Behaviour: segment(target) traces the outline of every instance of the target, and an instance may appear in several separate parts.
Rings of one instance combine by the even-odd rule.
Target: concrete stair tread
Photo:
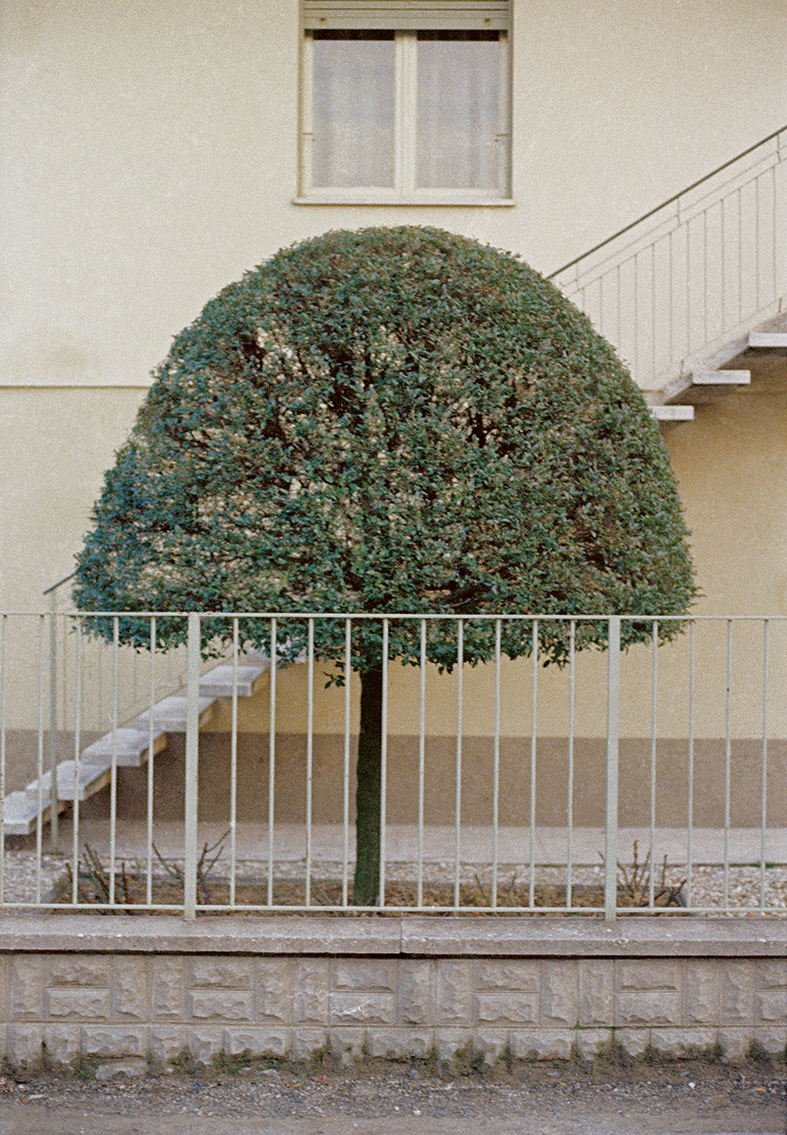
[[[113,760],[113,735],[117,766],[125,767],[139,767],[146,759],[150,744],[150,731],[130,728],[120,728],[105,735],[81,752],[80,759],[87,764],[95,764]],[[167,741],[166,732],[161,728],[153,728],[153,749],[154,755],[162,751],[166,746]]]
[[[167,732],[185,732],[186,726],[187,697],[178,695],[173,695],[163,699],[154,706],[152,712],[154,731],[158,729]],[[198,698],[198,708],[200,724],[205,723],[211,715],[216,699],[213,695]],[[148,732],[151,715],[151,710],[138,716],[131,725],[132,729],[142,732]]]
[[[201,696],[215,698],[232,696],[234,682],[236,682],[238,696],[251,697],[259,684],[260,679],[269,670],[267,665],[254,665],[245,663],[235,667],[231,664],[223,664],[215,667],[201,678],[199,686]]]
[[[758,349],[787,350],[787,332],[752,332],[749,336],[748,343],[749,347]]]

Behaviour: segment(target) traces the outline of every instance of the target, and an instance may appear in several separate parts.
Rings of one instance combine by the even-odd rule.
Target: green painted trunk
[[[356,816],[356,862],[353,892],[353,904],[364,906],[375,905],[378,899],[380,872],[381,777],[383,669],[361,671],[360,714],[357,767]]]

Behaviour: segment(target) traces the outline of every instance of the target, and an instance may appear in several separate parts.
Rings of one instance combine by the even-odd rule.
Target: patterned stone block
[[[529,1060],[534,1059],[552,1059],[567,1060],[572,1057],[576,1031],[572,1029],[546,1028],[512,1030],[509,1034],[509,1042],[512,1054],[515,1059]]]
[[[499,1029],[477,1028],[473,1040],[473,1050],[483,1057],[484,1064],[490,1067],[494,1067],[502,1057],[509,1043],[509,1033],[507,1029]]]
[[[540,967],[538,962],[513,960],[484,960],[477,963],[475,979],[475,987],[478,991],[511,990],[538,992],[540,985]]]
[[[117,957],[112,967],[111,992],[113,1015],[122,1018],[144,1021],[148,1016],[148,981],[147,966],[144,959],[124,957]]]
[[[108,1020],[111,1014],[109,989],[68,987],[47,990],[45,996],[45,1004],[48,1017],[52,1019],[96,1020]]]
[[[366,1045],[366,1039],[365,1030],[361,1028],[336,1028],[332,1027],[329,1032],[329,1039],[332,1052],[344,1064],[348,1065],[363,1059]]]
[[[717,1031],[713,1028],[653,1028],[650,1034],[650,1045],[658,1054],[668,1058],[681,1059],[699,1055],[710,1050],[715,1046],[717,1038]]]
[[[189,984],[193,988],[218,988],[246,990],[252,988],[252,964],[250,960],[215,957],[196,958],[191,962]]]
[[[29,1067],[37,1065],[42,1059],[43,1026],[39,1024],[20,1023],[9,1026],[7,1044],[7,1053],[9,1061],[14,1067],[25,1066]]]
[[[783,1057],[787,1049],[787,1026],[776,1025],[770,1027],[760,1026],[753,1030],[752,1040],[772,1056]]]
[[[151,985],[151,1007],[152,1015],[155,1020],[182,1020],[184,1013],[184,984],[183,961],[175,958],[152,958],[150,963],[151,967],[150,981]]]
[[[752,1030],[748,1027],[725,1027],[719,1029],[717,1033],[717,1040],[724,1055],[731,1061],[738,1061],[746,1058],[752,1039]]]
[[[123,1056],[144,1056],[148,1049],[148,1029],[145,1025],[133,1027],[125,1026],[83,1026],[81,1030],[80,1043],[81,1051],[86,1054],[110,1057]]]
[[[187,1044],[195,1061],[205,1065],[209,1064],[219,1053],[223,1052],[225,1036],[223,1028],[216,1027],[192,1026],[189,1030]]]
[[[433,1004],[431,984],[432,972],[431,963],[424,961],[402,960],[399,969],[399,1019],[402,1024],[420,1025],[431,1024],[433,1017]]]
[[[46,1046],[47,1058],[56,1064],[65,1066],[72,1063],[80,1051],[81,1031],[78,1026],[45,1025],[43,1036],[43,1042]]]
[[[186,1001],[188,1017],[195,1021],[212,1021],[221,1022],[254,1021],[254,996],[251,990],[245,991],[241,990],[213,989],[208,990],[198,989],[187,992]]]
[[[506,992],[478,994],[474,997],[474,1016],[479,1026],[496,1025],[501,1027],[534,1026],[538,1024],[539,1016],[539,992],[511,991]]]
[[[291,1049],[291,1032],[288,1028],[232,1026],[224,1029],[223,1051],[230,1056],[238,1056],[247,1051],[252,1057],[269,1056],[284,1058]]]
[[[6,1022],[10,1019],[11,1013],[10,1009],[11,993],[11,959],[4,956],[0,956],[0,1021]]]
[[[292,963],[287,959],[264,958],[258,960],[254,980],[254,986],[256,994],[255,1018],[259,1021],[289,1025],[292,1019],[292,1000],[291,979]]]
[[[678,990],[680,986],[680,974],[678,964],[669,960],[653,959],[644,959],[635,961],[620,961],[616,965],[617,989],[622,990]]]
[[[297,1060],[307,1060],[317,1052],[325,1049],[328,1039],[328,1030],[324,1028],[302,1027],[292,1029],[292,1045],[291,1050],[293,1058]]]
[[[328,983],[329,975],[327,959],[301,959],[296,964],[293,976],[293,1022],[298,1025],[311,1024],[326,1027],[328,1019]]]
[[[683,977],[683,1020],[686,1025],[717,1025],[719,1017],[719,967],[713,962],[692,960],[685,963]]]
[[[614,1006],[614,966],[612,961],[604,960],[581,961],[579,968],[578,1022],[583,1027],[596,1025],[611,1024],[613,1020]]]
[[[746,961],[735,961],[723,967],[723,972],[720,995],[720,1022],[723,1026],[750,1024],[754,1022],[754,970],[752,964]]]
[[[438,962],[436,987],[437,991],[437,1008],[436,1023],[441,1026],[454,1025],[469,1027],[471,1023],[471,963],[460,961],[442,961]]]
[[[360,991],[333,992],[330,996],[330,1015],[331,1027],[339,1025],[394,1025],[396,1021],[396,999],[394,994],[375,991],[370,992]]]
[[[332,989],[343,990],[376,989],[390,991],[396,989],[397,977],[397,964],[395,960],[365,959],[352,958],[337,960],[334,964]]]
[[[681,996],[679,992],[663,990],[646,990],[621,991],[617,996],[615,1025],[681,1025]]]
[[[551,1027],[559,1026],[572,1027],[578,1022],[578,969],[575,963],[562,963],[546,961],[542,965],[541,984],[541,1023]]]
[[[436,1028],[433,1033],[435,1050],[440,1060],[448,1061],[452,1060],[461,1052],[467,1052],[469,1047],[472,1043],[473,1034],[469,1028]]]
[[[754,1018],[757,1024],[787,1024],[787,991],[779,989],[754,993]]]
[[[423,1059],[428,1058],[433,1042],[433,1032],[429,1029],[371,1027],[366,1030],[366,1050],[372,1058],[399,1060],[412,1058]]]
[[[577,1054],[584,1060],[591,1061],[607,1054],[610,1050],[614,1035],[611,1029],[580,1028],[575,1031],[575,1045]]]
[[[39,1019],[43,1018],[43,990],[44,986],[43,967],[41,958],[34,955],[22,955],[12,959],[10,986],[10,1007],[12,1020]]]
[[[644,1056],[650,1045],[651,1030],[647,1029],[624,1028],[615,1030],[613,1041],[615,1045],[628,1055],[632,1057],[640,1057]]]
[[[186,1034],[181,1027],[169,1027],[165,1025],[156,1024],[150,1026],[149,1035],[149,1047],[151,1054],[156,1060],[167,1063],[175,1059],[183,1050],[187,1043]]]
[[[83,986],[108,988],[110,982],[110,964],[111,960],[109,956],[101,956],[94,958],[56,956],[48,966],[47,984],[54,986]]]
[[[787,991],[787,957],[764,961],[757,966],[756,986],[760,989],[779,989]]]

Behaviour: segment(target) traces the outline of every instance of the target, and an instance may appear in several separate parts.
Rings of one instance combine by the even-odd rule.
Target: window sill
[[[461,198],[451,197],[439,198],[395,197],[389,198],[365,196],[340,197],[316,194],[312,196],[299,196],[292,199],[293,205],[346,206],[402,207],[434,207],[438,208],[453,207],[513,207],[516,202],[510,198],[483,198],[473,197]]]

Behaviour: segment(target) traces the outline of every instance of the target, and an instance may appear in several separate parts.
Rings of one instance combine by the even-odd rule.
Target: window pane
[[[315,185],[333,187],[394,186],[394,164],[395,58],[393,34],[335,33],[315,32],[313,46],[313,121],[312,180]]]
[[[472,188],[500,191],[500,164],[497,137],[500,132],[500,55],[502,45],[496,33],[420,33],[418,39],[417,151],[417,185],[423,188]]]

